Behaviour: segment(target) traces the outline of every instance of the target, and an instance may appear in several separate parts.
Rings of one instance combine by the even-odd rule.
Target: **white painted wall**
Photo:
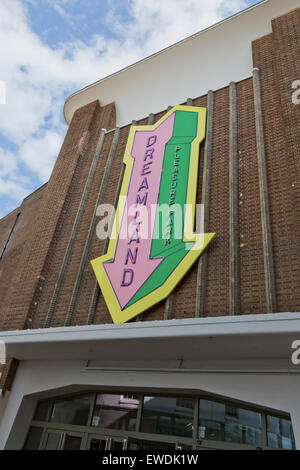
[[[240,81],[252,75],[252,46],[250,42],[272,32],[271,20],[287,12],[299,7],[299,0],[267,0],[262,3],[191,37],[98,82],[71,96],[66,102],[64,109],[65,118],[69,124],[75,110],[90,102],[99,99],[102,106],[115,101],[117,114],[117,125],[121,126],[129,123],[134,119],[139,119],[167,108],[170,105],[175,105],[185,102],[188,97],[193,98],[204,95],[210,90],[215,90],[225,87],[232,81]]]
[[[290,413],[292,417],[297,446],[300,450],[300,407],[299,400],[300,378],[299,374],[254,373],[246,369],[244,373],[222,373],[192,372],[160,372],[108,371],[101,370],[87,371],[84,362],[74,361],[52,361],[47,362],[39,361],[22,361],[18,370],[15,381],[0,428],[0,448],[18,449],[22,447],[38,399],[66,392],[66,387],[71,387],[70,391],[100,387],[104,390],[108,388],[121,387],[122,392],[135,387],[142,389],[149,389],[159,391],[168,389],[173,390],[198,390],[213,393]],[[9,439],[8,438],[13,426],[13,431]],[[260,362],[258,367],[265,367]]]
[[[0,424],[5,410],[5,409],[9,396],[9,392],[7,391],[3,397],[2,392],[2,391],[0,388]]]

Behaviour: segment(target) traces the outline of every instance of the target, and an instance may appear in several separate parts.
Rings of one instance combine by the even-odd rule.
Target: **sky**
[[[0,218],[19,206],[24,198],[48,180],[67,130],[63,115],[63,105],[68,96],[79,89],[199,31],[227,17],[259,2],[254,0],[0,0],[0,192]]]

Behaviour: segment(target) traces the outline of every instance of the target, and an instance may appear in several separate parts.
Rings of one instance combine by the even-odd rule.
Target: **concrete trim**
[[[211,160],[212,154],[213,132],[214,97],[214,92],[209,90],[207,100],[207,125],[203,167],[202,190],[202,199],[201,201],[204,206],[204,232],[208,233],[209,217],[210,182],[211,180]],[[197,278],[196,295],[195,317],[205,317],[205,296],[206,278],[207,256],[207,252],[205,251],[200,258],[198,264]]]
[[[257,336],[261,335],[290,334],[294,335],[300,334],[300,312],[295,313],[284,313],[205,318],[195,318],[180,320],[176,319],[172,320],[119,324],[89,325],[85,326],[48,328],[32,330],[5,331],[0,333],[0,339],[5,342],[9,354],[10,346],[16,346],[48,343],[93,341],[91,340],[106,341],[121,339],[139,339],[152,338],[163,339],[173,337],[182,338],[195,337],[199,338],[229,336]]]
[[[270,313],[276,311],[276,293],[274,268],[273,251],[271,229],[271,221],[269,201],[268,186],[267,167],[265,147],[264,130],[262,103],[260,77],[260,70],[257,68],[253,70],[253,84],[254,92],[255,114],[256,127],[257,149],[257,153],[259,180],[262,231],[263,243],[264,263],[267,311]]]

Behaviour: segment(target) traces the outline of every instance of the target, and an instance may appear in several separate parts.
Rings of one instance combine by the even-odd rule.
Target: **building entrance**
[[[278,411],[266,410],[243,403],[230,401],[214,396],[179,396],[165,395],[100,393],[96,391],[40,401],[38,405],[24,444],[24,449],[33,450],[37,449],[46,450],[142,450],[146,451],[159,450],[208,450],[239,449],[243,450],[270,449],[295,449],[295,441],[290,417]]]
[[[41,450],[103,450],[141,450],[145,451],[160,450],[166,451],[170,450],[191,450],[193,446],[177,442],[172,442],[149,440],[138,439],[129,437],[125,438],[121,436],[109,436],[94,434],[90,434],[86,437],[84,433],[79,433],[67,430],[48,429],[44,434],[44,438],[41,446]]]

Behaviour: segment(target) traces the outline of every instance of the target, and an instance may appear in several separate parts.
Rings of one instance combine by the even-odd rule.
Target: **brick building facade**
[[[260,361],[262,369],[281,369],[291,376],[293,394],[299,385],[298,371],[289,364],[290,344],[300,338],[300,163],[300,107],[293,99],[293,84],[300,79],[300,9],[293,9],[294,2],[287,1],[282,15],[271,20],[272,32],[252,41],[253,75],[182,103],[208,108],[207,140],[201,144],[197,203],[205,203],[205,224],[207,232],[216,232],[216,238],[168,299],[146,311],[131,324],[115,327],[120,341],[133,329],[141,329],[140,341],[150,341],[143,328],[175,327],[182,328],[185,324],[199,330],[189,347],[184,342],[172,356],[173,342],[169,355],[145,355],[144,360],[216,361],[223,358],[222,352],[210,355],[211,344],[197,356],[196,351],[206,328],[212,324],[211,338],[219,335],[212,329],[225,322],[225,330],[219,344],[225,350],[232,344],[245,349],[228,355],[227,360],[246,360],[238,368],[253,374],[260,366],[249,365],[249,361]],[[32,418],[18,422],[17,410],[13,411],[13,387],[20,387],[17,374],[24,374],[31,361],[45,361],[72,360],[72,346],[76,352],[76,340],[64,349],[66,355],[53,352],[45,334],[66,334],[66,327],[76,332],[102,331],[102,342],[114,341],[106,331],[113,329],[111,318],[89,261],[106,252],[108,242],[97,239],[95,209],[101,203],[116,204],[122,176],[123,158],[131,123],[118,125],[118,102],[102,105],[100,99],[89,102],[75,110],[49,182],[26,198],[20,207],[0,220],[0,247],[2,251],[0,265],[0,338],[6,342],[9,358],[2,372],[0,387],[9,398],[2,424],[8,430],[2,445],[8,448],[22,446]],[[130,354],[114,353],[108,348],[107,356],[95,351],[95,342],[86,340],[86,351],[74,355],[74,360],[96,362],[95,370],[117,370],[109,361],[133,361],[141,345]],[[284,412],[292,417],[297,446],[300,446],[300,410],[283,394],[273,402],[257,397],[251,401],[251,393],[244,390],[238,399]],[[76,391],[93,388],[117,389],[118,371],[113,381],[101,383],[94,378]],[[150,387],[146,379],[144,386],[132,377],[125,390],[142,392]],[[163,116],[166,109],[137,120],[137,124],[152,124]],[[39,389],[34,404],[41,398],[48,398],[47,391],[55,387],[48,383]],[[228,388],[219,385],[218,395],[234,398]],[[261,324],[261,344],[250,328]],[[180,387],[171,381],[170,387],[153,383],[153,387],[176,390]],[[233,338],[236,322],[244,326],[238,338]],[[14,438],[22,422],[24,426],[23,440]],[[199,389],[212,393],[215,387],[200,383]],[[73,391],[75,379],[63,385]],[[264,3],[253,9],[258,16],[262,11]],[[29,339],[37,335],[41,336],[31,344]],[[96,361],[108,360],[106,367]],[[125,363],[123,373],[132,369]],[[195,383],[188,387],[196,394]],[[273,325],[283,325],[274,332]],[[166,339],[161,348],[168,348]],[[275,367],[276,360],[284,365]],[[221,368],[230,372],[231,366]],[[187,81],[186,94],[190,93]],[[282,352],[283,343],[288,349]],[[254,14],[252,9],[244,14]]]

